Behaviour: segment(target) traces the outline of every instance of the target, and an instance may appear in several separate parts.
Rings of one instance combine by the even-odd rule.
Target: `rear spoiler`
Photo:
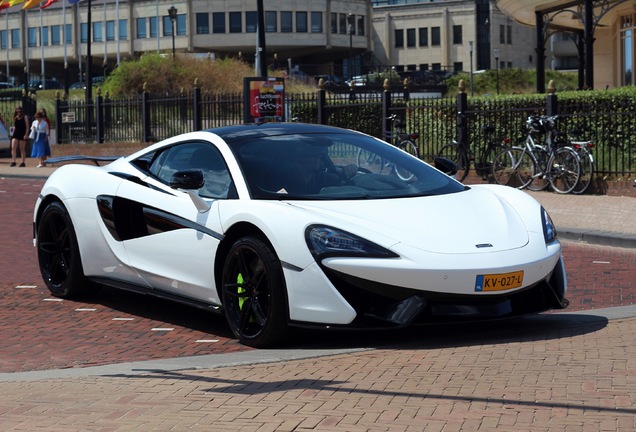
[[[108,163],[112,162],[121,158],[123,156],[99,156],[77,155],[70,155],[68,156],[62,156],[50,158],[46,158],[46,163],[49,164],[61,163],[83,161],[88,161],[92,162],[99,167],[103,163]]]

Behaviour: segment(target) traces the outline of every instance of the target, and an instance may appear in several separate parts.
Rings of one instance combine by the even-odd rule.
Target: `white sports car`
[[[291,326],[345,327],[394,327],[436,322],[473,321],[512,317],[566,307],[566,275],[559,241],[553,223],[542,206],[523,191],[494,185],[465,186],[432,166],[380,140],[358,132],[331,127],[293,123],[268,123],[218,128],[176,136],[103,166],[81,164],[65,165],[55,171],[43,187],[34,210],[34,239],[42,275],[52,294],[64,298],[89,294],[102,284],[142,292],[224,313],[232,330],[242,343],[258,348],[282,342]]]

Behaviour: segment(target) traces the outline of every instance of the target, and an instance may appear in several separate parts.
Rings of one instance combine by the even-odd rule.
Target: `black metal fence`
[[[286,99],[287,120],[323,124],[353,129],[381,138],[391,126],[386,117],[395,112],[405,119],[408,131],[420,133],[419,148],[423,159],[430,160],[437,154],[442,146],[454,139],[462,140],[474,150],[486,144],[481,131],[484,125],[494,126],[498,137],[507,137],[514,143],[525,136],[525,120],[529,114],[558,114],[561,119],[557,127],[572,138],[591,139],[597,144],[594,150],[597,172],[602,175],[615,176],[636,176],[636,92],[612,93],[578,93],[570,97],[558,97],[554,94],[487,98],[468,98],[464,92],[453,98],[440,98],[414,97],[403,89],[385,91],[346,93],[333,93],[320,90],[314,93],[288,95]],[[112,99],[98,95],[92,103],[57,100],[56,105],[57,143],[107,142],[154,142],[185,132],[243,123],[243,94],[203,95],[198,88],[190,93],[173,95],[152,95],[145,93],[135,97]],[[583,131],[581,136],[574,136],[574,131]]]

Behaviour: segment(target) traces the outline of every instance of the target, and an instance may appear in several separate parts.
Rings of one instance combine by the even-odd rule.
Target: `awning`
[[[584,0],[497,0],[496,5],[501,11],[512,18],[519,23],[530,26],[536,26],[536,20],[535,12],[552,13],[550,23],[554,25],[575,29],[582,29],[583,25],[578,15],[579,7],[583,8]],[[618,1],[609,0],[609,3],[614,3]],[[568,13],[569,9],[576,13]],[[562,11],[559,13],[555,12]]]

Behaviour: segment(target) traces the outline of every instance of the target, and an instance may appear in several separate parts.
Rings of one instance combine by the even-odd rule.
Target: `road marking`
[[[33,285],[19,285],[14,288],[19,289],[33,289],[38,287],[34,285]]]
[[[610,264],[610,262],[608,261],[593,261],[593,264]]]
[[[194,341],[197,343],[214,343],[219,342],[219,340],[213,339],[201,339]]]
[[[152,328],[151,331],[172,331],[175,329],[173,328]]]
[[[75,309],[75,311],[95,311],[98,309],[92,308],[79,308]]]
[[[62,302],[63,300],[64,299],[52,298],[47,298],[43,299],[43,301],[52,302]]]
[[[111,320],[116,321],[132,321],[135,319],[133,318],[114,318]]]

